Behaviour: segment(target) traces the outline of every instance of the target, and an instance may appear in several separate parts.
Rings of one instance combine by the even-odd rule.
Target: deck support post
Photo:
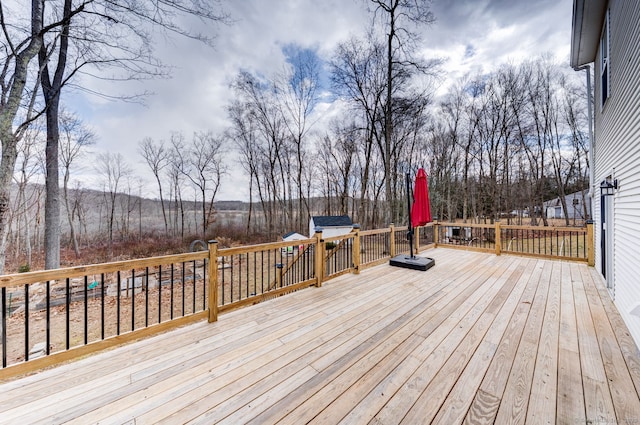
[[[325,260],[324,262],[325,254],[325,243],[322,237],[322,229],[316,229],[315,234],[316,242],[315,263],[316,285],[317,287],[321,287],[324,276],[324,268]]]
[[[352,257],[352,270],[353,274],[359,274],[360,272],[361,256],[360,249],[361,249],[360,244],[360,225],[354,225],[353,230],[353,234]]]
[[[499,256],[501,255],[501,225],[500,220],[496,220],[495,223],[495,247],[496,255]]]
[[[588,266],[592,267],[595,266],[595,259],[594,228],[594,220],[587,220],[586,224],[587,228],[586,236],[587,254],[587,260]]]
[[[414,254],[416,254],[416,256],[419,252],[419,246],[420,232],[420,228],[419,226],[414,228],[414,238],[415,236],[414,243],[415,250]]]
[[[218,320],[218,264],[217,260],[218,250],[218,240],[208,240],[209,262],[208,270],[209,278],[209,284],[208,289],[209,293],[208,302],[208,308],[209,312],[208,319],[209,324]]]

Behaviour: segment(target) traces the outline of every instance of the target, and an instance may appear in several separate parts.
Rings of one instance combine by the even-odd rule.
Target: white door
[[[613,295],[614,289],[614,277],[613,259],[614,255],[613,248],[614,231],[613,196],[609,195],[601,195],[601,267],[602,273],[606,281],[607,287]]]

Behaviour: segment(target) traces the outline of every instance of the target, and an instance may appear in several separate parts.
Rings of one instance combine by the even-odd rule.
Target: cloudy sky
[[[240,68],[269,75],[282,70],[285,62],[283,47],[290,45],[316,49],[321,59],[328,59],[336,45],[351,35],[362,33],[370,23],[367,0],[234,0],[221,3],[235,22],[229,26],[212,27],[209,31],[217,36],[214,49],[189,39],[161,39],[156,46],[158,56],[167,64],[173,66],[172,78],[144,82],[137,86],[95,87],[103,92],[120,93],[124,90],[149,91],[155,93],[146,99],[145,105],[111,101],[81,93],[70,94],[67,99],[67,108],[79,114],[98,136],[97,144],[92,148],[95,153],[107,150],[123,154],[137,175],[148,182],[148,197],[155,197],[155,186],[143,160],[137,153],[137,143],[144,138],[168,139],[171,131],[183,131],[188,138],[195,131],[211,130],[215,133],[222,132],[226,126],[226,107],[231,95],[229,84]],[[568,63],[571,24],[572,0],[434,0],[432,7],[437,22],[424,32],[422,52],[426,57],[442,57],[447,74],[439,91],[445,90],[447,82],[464,75],[488,72],[506,62],[517,63],[524,59],[546,53],[552,53],[560,63]],[[218,200],[247,199],[247,184],[240,174],[232,171],[224,180]],[[337,110],[326,103],[317,113],[329,116]],[[240,168],[230,153],[227,164],[231,170]],[[98,82],[84,82],[90,85]]]

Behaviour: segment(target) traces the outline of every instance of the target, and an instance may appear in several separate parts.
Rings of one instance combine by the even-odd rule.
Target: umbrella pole
[[[407,190],[408,224],[408,234],[410,249],[410,257],[414,259],[413,240],[413,234],[411,214],[411,200],[410,181],[410,177],[409,173],[406,173],[406,186]]]

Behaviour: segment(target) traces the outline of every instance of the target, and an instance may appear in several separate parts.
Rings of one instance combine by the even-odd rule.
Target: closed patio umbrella
[[[415,181],[414,192],[414,202],[411,211],[411,223],[413,227],[422,226],[432,221],[429,199],[427,176],[423,168],[419,168]]]
[[[413,249],[414,236],[413,227],[417,226],[421,226],[431,221],[431,217],[428,194],[427,179],[425,171],[421,168],[418,172],[414,189],[414,202],[413,206],[411,205],[410,182],[410,177],[408,172],[406,175],[406,180],[408,211],[408,230],[407,237],[409,241],[409,255],[402,254],[394,256],[390,260],[390,265],[417,270],[424,271],[434,266],[435,262],[433,258],[416,256]]]

